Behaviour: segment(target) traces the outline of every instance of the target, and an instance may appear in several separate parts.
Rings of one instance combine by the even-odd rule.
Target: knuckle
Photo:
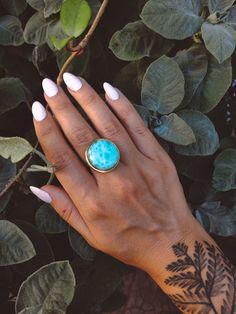
[[[39,131],[39,135],[41,139],[46,139],[52,135],[53,133],[53,129],[51,125],[50,124],[45,126]]]
[[[83,126],[79,126],[81,127],[77,127],[71,130],[71,134],[72,140],[74,140],[80,145],[85,145],[91,142],[94,138],[92,132],[87,128],[89,127]]]
[[[120,129],[117,123],[115,122],[108,122],[110,123],[106,123],[103,127],[103,131],[104,135],[108,138],[113,138],[119,135],[120,133]]]
[[[147,134],[147,130],[148,130],[146,126],[144,124],[140,124],[134,127],[133,128],[133,133],[138,135],[141,136],[146,136]]]
[[[137,193],[137,185],[135,183],[128,179],[122,179],[122,180],[120,184],[120,190],[122,195],[126,197],[130,197],[130,196],[138,194]]]
[[[58,152],[54,152],[49,156],[49,160],[56,166],[56,171],[62,171],[68,167],[72,162],[72,158],[71,157],[68,153]]]
[[[86,94],[84,102],[85,102],[87,107],[88,106],[94,105],[95,101],[96,103],[97,96],[94,92],[90,92]]]

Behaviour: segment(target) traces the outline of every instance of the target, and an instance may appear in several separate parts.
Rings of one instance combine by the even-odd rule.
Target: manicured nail
[[[40,189],[36,187],[30,186],[30,189],[32,193],[38,197],[38,198],[46,203],[49,203],[49,205],[52,201],[52,199],[50,195],[46,192],[41,189]]]
[[[44,91],[47,96],[51,98],[52,97],[56,96],[57,95],[59,90],[58,91],[58,86],[51,80],[47,78],[42,81],[42,86]]]
[[[64,81],[68,88],[74,92],[76,92],[80,90],[82,86],[82,83],[80,79],[76,76],[70,73],[67,72],[63,74],[63,77]]]
[[[103,87],[107,95],[110,99],[114,101],[118,100],[120,96],[119,95],[118,91],[111,85],[109,83],[105,82],[103,85]]]
[[[47,114],[47,113],[44,107],[40,102],[37,101],[33,103],[32,108],[32,113],[35,120],[39,122],[43,121],[46,118]]]

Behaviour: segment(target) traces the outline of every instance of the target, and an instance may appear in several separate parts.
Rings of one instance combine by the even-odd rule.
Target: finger
[[[64,190],[58,187],[50,185],[46,185],[40,189],[36,187],[31,186],[30,188],[31,192],[35,195],[41,200],[51,205],[56,211],[63,220],[64,220],[82,235],[87,238],[89,237],[89,230],[86,224],[78,210],[69,196]]]
[[[118,146],[121,152],[122,160],[128,161],[132,157],[135,147],[127,132],[109,108],[89,84],[85,81],[69,73],[65,73],[63,77],[68,89],[71,94],[81,106],[85,112],[92,122],[97,131],[101,136],[111,140]],[[80,83],[80,89],[77,88]]]
[[[154,158],[158,151],[162,151],[162,147],[158,143],[157,141],[140,116],[134,107],[131,103],[123,94],[108,83],[104,83],[104,89],[106,93],[106,99],[109,104],[112,108],[126,129],[136,146],[141,153],[150,158]]]
[[[53,112],[63,131],[66,136],[82,160],[85,161],[85,151],[91,142],[92,142],[99,137],[92,128],[85,120],[78,111],[72,104],[62,89],[58,86],[52,81],[48,79],[44,79],[42,83],[43,88],[45,93],[45,97],[48,104]]]
[[[74,201],[84,199],[87,195],[89,191],[94,191],[96,184],[94,177],[87,171],[82,163],[66,142],[59,128],[53,119],[50,113],[45,110],[43,106],[38,101],[33,104],[32,110],[34,118],[34,123],[37,136],[48,160],[56,166],[56,176],[66,191],[73,200]]]

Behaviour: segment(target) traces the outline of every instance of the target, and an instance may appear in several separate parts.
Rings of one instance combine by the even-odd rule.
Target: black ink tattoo
[[[182,289],[182,293],[171,294],[170,297],[177,307],[184,313],[209,314],[236,314],[235,287],[235,271],[230,262],[218,248],[212,244],[205,242],[201,243],[196,241],[193,254],[190,255],[188,246],[183,243],[179,243],[172,246],[173,251],[177,259],[166,267],[166,269],[174,274],[165,280],[165,284],[174,288]]]

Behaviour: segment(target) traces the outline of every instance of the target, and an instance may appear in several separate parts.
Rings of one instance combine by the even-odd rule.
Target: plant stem
[[[109,0],[103,0],[103,2],[91,26],[89,30],[85,36],[79,44],[74,47],[72,47],[70,48],[71,52],[72,52],[70,56],[65,62],[61,69],[57,79],[57,84],[60,85],[61,85],[63,79],[62,78],[64,73],[68,67],[77,55],[79,55],[83,53],[89,42],[101,19],[104,14],[106,8],[109,2]]]

